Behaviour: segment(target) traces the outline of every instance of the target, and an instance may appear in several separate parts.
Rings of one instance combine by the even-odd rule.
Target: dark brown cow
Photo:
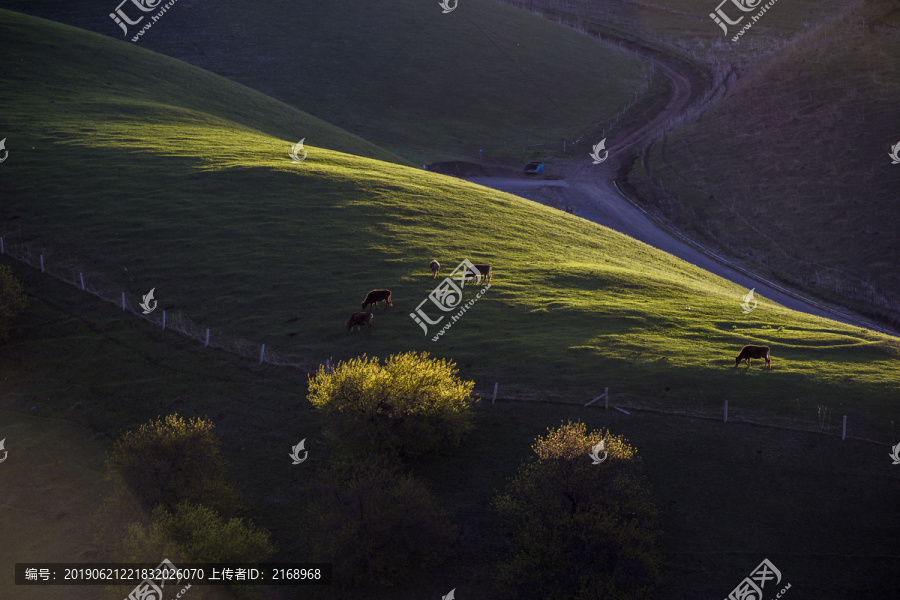
[[[393,306],[391,300],[391,290],[381,289],[379,290],[373,290],[368,293],[361,307],[363,311],[370,305],[377,307],[377,303],[384,301],[386,305],[386,308]]]
[[[355,326],[358,330],[362,326],[367,326],[368,332],[372,330],[373,313],[369,312],[353,312],[346,324],[348,332]]]
[[[485,264],[474,264],[473,266],[478,270],[483,278],[490,282],[492,277],[492,266]],[[473,271],[469,270],[466,274],[466,279],[472,278],[474,280],[476,277]]]
[[[761,358],[765,360],[765,365],[771,369],[771,362],[769,354],[771,349],[767,346],[747,345],[742,348],[740,354],[736,357],[735,368],[743,360],[747,361],[748,369],[751,365],[751,359],[757,359]]]
[[[432,273],[433,279],[436,278],[440,270],[440,263],[436,260],[432,260],[430,264],[430,269]]]

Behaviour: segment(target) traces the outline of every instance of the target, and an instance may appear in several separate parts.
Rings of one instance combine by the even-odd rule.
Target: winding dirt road
[[[519,195],[548,188],[556,188],[557,197],[563,199],[563,204],[572,206],[575,215],[608,227],[664,251],[748,289],[755,288],[756,294],[791,309],[894,335],[899,335],[843,308],[830,307],[768,281],[718,256],[679,234],[666,230],[640,208],[621,194],[615,183],[617,172],[621,174],[633,155],[633,150],[659,127],[684,112],[702,92],[693,87],[689,74],[683,72],[684,66],[657,51],[639,48],[638,55],[650,63],[669,80],[671,90],[666,107],[642,126],[625,132],[617,139],[608,138],[609,159],[597,166],[586,154],[583,158],[555,163],[556,169],[562,169],[563,180],[545,180],[491,177],[466,178],[473,183]]]

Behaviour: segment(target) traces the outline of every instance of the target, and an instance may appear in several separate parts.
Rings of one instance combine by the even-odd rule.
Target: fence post
[[[609,396],[608,387],[606,387],[605,390],[604,394],[605,398],[605,409],[608,410],[609,402]]]
[[[162,325],[162,329],[165,329],[166,327],[166,312],[167,311],[163,310],[163,316]]]
[[[843,416],[842,437],[843,441],[846,437],[846,430],[847,416],[845,415]]]
[[[85,289],[84,281],[83,277],[83,273],[79,273],[80,277],[82,291],[86,290]]]
[[[493,405],[496,399],[498,387],[498,382],[495,382],[494,390],[492,400],[492,405]]]
[[[125,294],[126,293],[122,292],[122,309],[124,312],[125,308]]]
[[[262,364],[264,359],[265,344],[262,344],[261,349],[259,363]]]
[[[727,422],[728,414],[728,401],[727,398],[724,402],[724,421],[722,422]]]
[[[0,255],[4,254],[4,246],[3,237],[0,237]]]
[[[325,372],[326,374],[330,374],[331,372],[330,359],[326,359],[325,368]]]
[[[209,328],[206,329],[206,334],[205,347],[208,347],[209,343]]]
[[[44,271],[44,258],[42,254],[40,256],[40,260],[42,274]]]

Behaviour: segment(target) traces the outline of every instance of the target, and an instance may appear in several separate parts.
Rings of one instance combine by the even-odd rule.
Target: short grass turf
[[[746,290],[609,229],[520,198],[433,173],[309,144],[307,160],[297,165],[286,154],[292,142],[268,132],[242,110],[232,83],[207,81],[209,87],[171,104],[159,90],[176,90],[181,82],[159,70],[143,70],[141,87],[105,78],[102,65],[112,42],[84,32],[4,12],[3,38],[21,42],[5,67],[10,83],[0,91],[10,157],[3,165],[4,202],[0,208],[0,228],[11,251],[43,254],[47,268],[105,290],[117,301],[123,291],[132,307],[151,289],[170,319],[190,318],[199,329],[212,328],[214,346],[226,333],[246,340],[248,346],[307,364],[416,349],[454,359],[484,393],[499,381],[501,397],[548,398],[584,403],[608,386],[617,403],[720,415],[726,399],[732,416],[835,431],[838,414],[849,416],[849,434],[893,440],[900,345],[897,339],[784,309],[762,298],[756,311],[744,316],[739,305]],[[435,343],[409,316],[436,286],[427,269],[431,258],[442,261],[446,273],[464,258],[494,265],[493,287]],[[393,290],[393,310],[376,309],[374,333],[347,333],[343,323],[374,287]],[[772,346],[773,370],[733,368],[735,354],[747,342]],[[93,60],[68,67],[69,47],[94,52]],[[153,59],[178,68],[180,63],[128,47],[130,60]],[[817,422],[823,408],[833,416],[826,422]],[[241,90],[262,104],[266,99]],[[42,46],[24,43],[41,37]],[[149,317],[161,321],[161,309]]]
[[[533,438],[572,418],[626,436],[638,449],[660,510],[663,580],[654,598],[724,597],[765,558],[771,559],[798,597],[884,600],[894,592],[900,560],[900,509],[893,500],[900,491],[900,476],[888,457],[887,446],[818,434],[641,411],[626,415],[614,410],[542,402],[480,403],[476,428],[459,448],[447,448],[440,456],[413,464],[413,469],[449,512],[461,535],[445,551],[442,565],[415,574],[393,589],[361,589],[343,595],[338,589],[282,588],[266,591],[264,597],[277,600],[302,597],[313,600],[438,598],[456,587],[458,598],[500,600],[489,584],[494,562],[503,553],[506,536],[487,504],[530,455]],[[1,564],[34,560],[95,561],[87,519],[107,490],[102,479],[102,456],[121,432],[162,414],[207,417],[214,421],[232,477],[242,492],[255,522],[270,529],[280,549],[273,561],[305,560],[307,548],[297,525],[303,508],[313,497],[307,482],[329,451],[321,435],[321,423],[306,400],[305,375],[294,369],[262,365],[193,344],[9,259],[2,259],[24,283],[31,304],[0,351],[0,438],[5,436],[10,458],[0,465],[0,519],[5,543],[0,546]],[[17,599],[89,598],[92,587],[18,589],[0,579],[0,595]],[[305,437],[310,456],[302,466],[290,465],[289,448]]]

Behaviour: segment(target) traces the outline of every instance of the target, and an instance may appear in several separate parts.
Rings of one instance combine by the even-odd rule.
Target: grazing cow
[[[382,289],[380,290],[373,290],[368,293],[361,307],[363,311],[370,305],[377,307],[377,303],[384,301],[386,305],[386,308],[393,306],[391,300],[391,290]]]
[[[751,359],[757,359],[761,358],[765,360],[765,365],[771,369],[771,362],[769,354],[771,349],[767,346],[747,345],[742,348],[740,353],[736,358],[735,368],[743,360],[747,361],[748,369],[751,365]]]
[[[432,274],[434,280],[437,276],[440,270],[440,263],[436,260],[432,260],[430,264],[430,269],[432,273]]]
[[[567,206],[565,210],[567,213],[572,214],[573,214],[573,207],[571,206]]]
[[[481,277],[485,278],[490,283],[492,276],[492,266],[485,264],[475,264],[473,265],[480,273]],[[467,271],[465,277],[467,281],[470,277],[474,280],[476,279],[476,275],[472,270]]]
[[[371,331],[372,327],[373,313],[369,312],[353,312],[346,324],[349,333],[354,326],[358,329],[363,325],[367,326],[367,330]]]

